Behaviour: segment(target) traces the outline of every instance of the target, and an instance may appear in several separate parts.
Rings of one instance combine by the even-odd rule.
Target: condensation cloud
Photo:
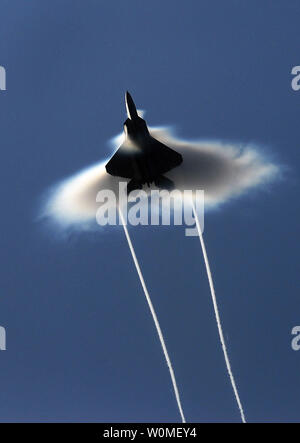
[[[205,210],[210,209],[225,203],[233,198],[237,197],[257,186],[262,185],[276,177],[280,170],[279,166],[267,160],[257,146],[249,145],[242,147],[237,144],[202,140],[194,142],[179,139],[167,128],[149,128],[151,135],[168,146],[174,149],[182,155],[184,163],[164,175],[170,178],[175,184],[175,188],[181,190],[205,190]],[[108,189],[118,193],[119,181],[130,181],[123,178],[113,177],[106,173],[105,165],[109,158],[89,167],[66,179],[52,188],[43,206],[42,216],[49,218],[58,223],[63,227],[74,227],[80,229],[89,229],[96,225],[95,218],[99,205],[96,201],[96,195],[101,190]],[[113,138],[113,143],[116,149],[122,142],[123,135]]]

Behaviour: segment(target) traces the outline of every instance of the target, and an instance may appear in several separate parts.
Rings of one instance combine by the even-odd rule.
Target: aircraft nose
[[[133,119],[138,117],[136,107],[132,98],[129,92],[127,91],[126,90],[125,98],[126,108],[127,110],[128,118]]]

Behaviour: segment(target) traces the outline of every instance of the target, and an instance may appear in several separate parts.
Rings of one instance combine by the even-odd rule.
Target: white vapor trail
[[[182,424],[186,422],[182,407],[179,393],[174,372],[170,358],[167,349],[157,316],[155,311],[148,291],[136,256],[134,248],[130,238],[129,233],[121,210],[119,206],[119,212],[122,223],[131,254],[142,286],[153,319],[161,345],[167,364],[169,371],[177,403],[182,422]]]
[[[241,417],[243,423],[246,423],[246,419],[239,395],[235,380],[233,374],[227,350],[224,336],[220,317],[219,312],[217,301],[214,288],[213,281],[208,258],[204,241],[197,213],[195,209],[194,202],[192,201],[193,212],[195,217],[196,225],[199,236],[208,278],[211,294],[214,309],[217,325],[219,336],[221,343],[226,365],[228,373],[234,393]]]

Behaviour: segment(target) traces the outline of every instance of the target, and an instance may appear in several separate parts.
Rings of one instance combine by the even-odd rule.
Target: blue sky
[[[0,353],[0,421],[37,421],[168,422],[180,421],[167,369],[122,229],[76,235],[62,239],[36,220],[41,197],[47,188],[61,179],[109,155],[111,148],[107,141],[120,130],[124,120],[124,91],[128,89],[146,111],[149,124],[173,124],[179,137],[194,139],[198,137],[259,144],[270,159],[286,166],[282,180],[252,192],[207,215],[205,222],[205,237],[233,370],[248,421],[299,421],[300,398],[298,385],[300,354],[291,349],[291,328],[300,324],[298,243],[299,239],[299,116],[300,94],[291,89],[291,67],[300,64],[300,47],[298,33],[300,6],[298,1],[164,1],[141,2],[137,1],[55,0],[1,0],[0,35],[0,64],[7,70],[7,91],[0,91],[1,165],[1,295],[0,324],[7,330],[7,351]],[[164,333],[175,370],[187,421],[238,422],[240,418],[226,371],[217,333],[207,280],[198,239],[185,237],[183,227],[138,227],[129,229]]]

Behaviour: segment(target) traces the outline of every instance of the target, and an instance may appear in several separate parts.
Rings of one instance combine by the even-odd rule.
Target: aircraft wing
[[[134,175],[133,163],[136,152],[124,143],[123,143],[108,162],[105,167],[107,172],[111,175],[116,176],[127,178],[132,178]]]
[[[172,169],[180,165],[183,160],[181,154],[178,153],[157,140],[151,136],[151,143],[150,147],[151,157],[151,163],[155,164],[155,169],[158,170],[159,174],[163,174]]]
[[[152,171],[155,172],[156,176],[161,175],[174,168],[182,163],[182,156],[178,153],[152,137],[150,137],[150,144],[148,147],[147,157]],[[137,168],[137,157],[141,156],[142,152],[134,146],[129,145],[124,142],[119,148],[106,165],[106,170],[110,175],[128,178],[133,178]]]

